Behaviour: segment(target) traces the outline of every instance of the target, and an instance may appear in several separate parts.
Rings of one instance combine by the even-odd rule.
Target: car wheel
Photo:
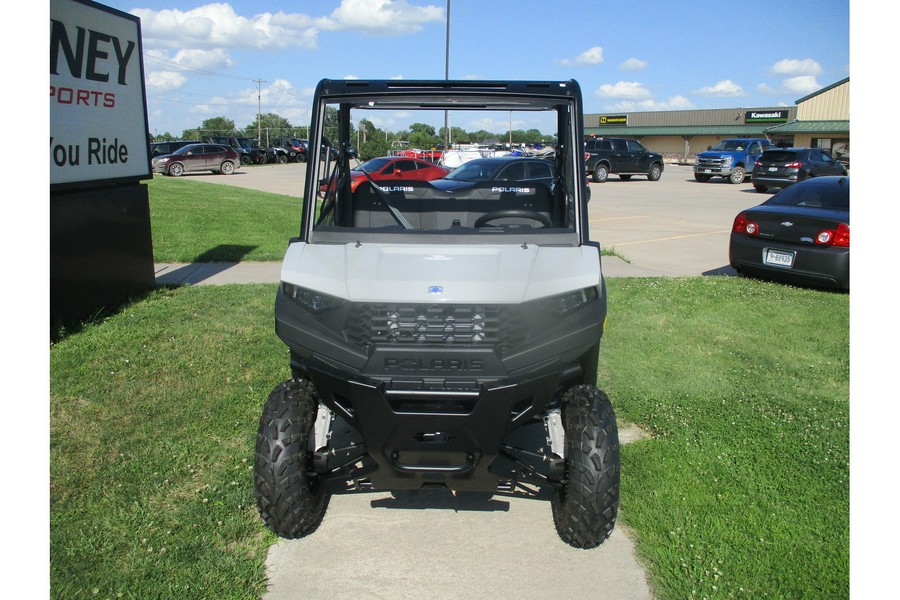
[[[658,181],[661,177],[662,169],[659,164],[652,164],[647,176],[649,181]]]
[[[738,166],[734,168],[729,178],[729,181],[734,184],[738,184],[743,183],[746,176],[746,173],[743,167]]]
[[[628,174],[620,174],[619,177],[620,180],[627,181],[631,179],[632,175]]]
[[[709,182],[711,178],[711,175],[710,175],[695,173],[694,176],[695,180],[699,182]]]
[[[304,154],[298,154],[297,158],[297,162],[301,163],[305,163],[307,159],[306,155]]]
[[[767,187],[762,185],[756,184],[753,185],[754,189],[758,192],[763,193],[767,191]]]
[[[288,160],[286,155],[278,155],[277,160],[278,163],[281,164],[287,163]]]
[[[221,164],[220,173],[228,175],[233,174],[235,169],[234,164],[230,161],[225,161]]]
[[[597,183],[603,183],[607,181],[609,173],[608,167],[602,164],[597,164],[592,174],[592,180]]]
[[[618,434],[614,411],[608,397],[594,386],[580,385],[570,389],[562,400],[562,417],[566,440],[565,475],[561,486],[551,500],[554,524],[561,539],[570,545],[579,548],[592,548],[600,545],[611,535],[617,516],[619,502],[620,464]]]
[[[184,172],[184,166],[180,163],[174,163],[168,167],[168,174],[175,177],[180,177]]]
[[[318,526],[326,511],[329,498],[325,483],[319,479],[312,466],[312,454],[309,449],[310,437],[313,433],[318,404],[314,387],[306,380],[294,379],[282,383],[273,390],[265,405],[257,434],[254,461],[255,491],[258,511],[267,527],[281,537],[294,539],[308,534]]]
[[[240,160],[240,161],[242,165],[246,165],[251,164],[252,161],[250,157],[244,154],[245,155],[241,155]]]

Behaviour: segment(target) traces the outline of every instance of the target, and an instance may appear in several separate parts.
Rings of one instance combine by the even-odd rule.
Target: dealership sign
[[[151,176],[148,152],[148,130],[141,43],[140,20],[135,16],[86,0],[50,0],[50,140],[49,157],[51,186],[147,178]]]
[[[616,115],[612,116],[606,115],[600,115],[599,125],[612,125],[627,126],[627,115]]]
[[[787,122],[788,118],[788,110],[767,110],[763,111],[747,111],[745,114],[745,123],[764,123]]]

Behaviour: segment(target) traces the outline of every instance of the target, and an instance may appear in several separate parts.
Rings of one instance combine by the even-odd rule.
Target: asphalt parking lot
[[[560,541],[553,526],[549,501],[520,495],[458,496],[437,490],[427,490],[414,494],[347,494],[334,496],[322,524],[313,534],[298,540],[281,540],[270,549],[266,567],[270,585],[265,600],[304,598],[407,597],[482,598],[495,596],[501,591],[516,597],[536,598],[545,596],[648,600],[653,597],[627,529],[619,523],[611,538],[597,550],[576,550]],[[734,185],[718,179],[708,183],[694,182],[691,166],[668,165],[658,183],[639,176],[624,182],[613,175],[605,184],[591,183],[591,237],[611,249],[646,275],[681,276],[728,274],[728,238],[733,219],[740,210],[759,203],[769,195],[756,193],[750,184]],[[243,167],[231,176],[197,174],[185,175],[198,180],[301,197],[306,165],[300,164]],[[619,431],[623,443],[641,436],[634,428]]]
[[[718,177],[705,184],[694,181],[692,166],[668,164],[659,182],[651,182],[638,175],[627,181],[620,180],[614,175],[605,183],[590,183],[592,196],[589,208],[591,237],[615,252],[630,264],[640,267],[648,275],[681,276],[735,274],[728,264],[728,239],[733,220],[740,210],[756,205],[771,195],[756,193],[750,183],[734,185]],[[184,175],[202,181],[301,197],[306,168],[305,164],[290,163],[279,165],[243,166],[232,175],[226,176],[203,173]]]

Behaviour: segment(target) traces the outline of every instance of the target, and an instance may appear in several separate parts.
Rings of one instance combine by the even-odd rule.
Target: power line
[[[186,66],[175,62],[144,53],[144,57],[153,61],[167,64],[182,70],[192,71],[209,75],[220,77],[255,82],[254,78],[233,75]]]

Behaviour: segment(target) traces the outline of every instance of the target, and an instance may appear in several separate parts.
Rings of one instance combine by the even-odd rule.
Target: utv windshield
[[[583,144],[580,95],[576,82],[529,84],[525,83],[338,81],[323,81],[318,88],[311,127],[305,210],[300,239],[316,243],[340,243],[388,240],[415,243],[509,243],[578,244],[582,236],[586,239],[586,182],[581,148]],[[408,139],[409,145],[391,143]],[[391,170],[382,168],[393,160]]]

